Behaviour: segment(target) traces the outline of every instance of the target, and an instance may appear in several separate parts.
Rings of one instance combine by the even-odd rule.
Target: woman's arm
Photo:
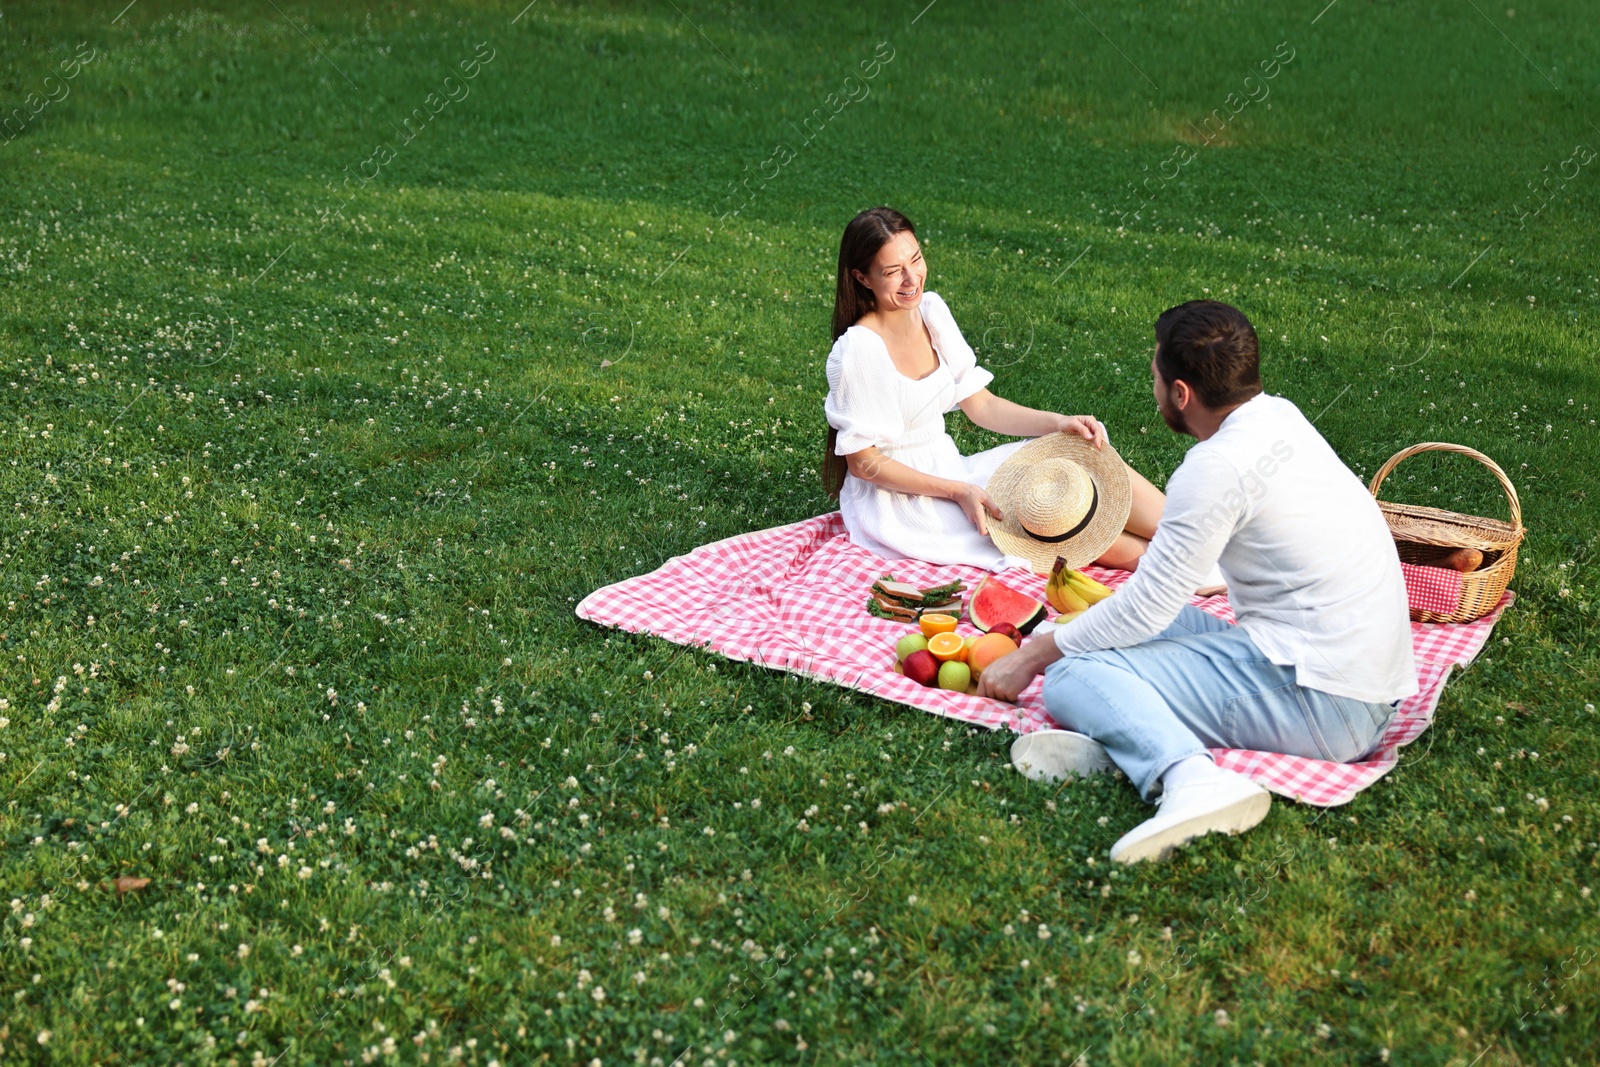
[[[1078,433],[1098,447],[1107,443],[1104,426],[1091,416],[1068,416],[1026,407],[992,394],[988,389],[982,389],[960,403],[961,409],[973,423],[985,429],[1013,436],[1036,437],[1055,432]]]
[[[981,534],[988,535],[987,517],[1001,518],[1002,514],[989,498],[982,487],[964,481],[942,478],[922,472],[885,455],[877,447],[870,447],[848,454],[845,458],[851,474],[860,479],[892,491],[951,500],[959,505],[968,518]]]

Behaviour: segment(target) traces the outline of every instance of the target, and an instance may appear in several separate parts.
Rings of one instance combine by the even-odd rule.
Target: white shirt
[[[933,372],[917,380],[898,371],[881,336],[863,325],[852,326],[836,340],[825,364],[829,390],[824,405],[826,420],[838,431],[836,453],[843,456],[875,446],[881,453],[926,474],[983,485],[999,464],[1025,442],[1018,441],[964,457],[946,430],[944,415],[989,385],[994,375],[980,365],[944,301],[936,293],[924,292],[919,305],[938,362]],[[980,534],[956,503],[948,500],[890,490],[849,474],[840,492],[841,515],[853,542],[884,558],[914,558],[938,564],[971,564],[998,571],[1027,561],[1004,554],[988,535]]]
[[[1219,563],[1239,625],[1272,663],[1294,667],[1299,685],[1368,702],[1388,703],[1418,692],[1406,593],[1391,533],[1372,496],[1292,402],[1262,393],[1230,413],[1214,436],[1193,446],[1168,483],[1166,501],[1155,537],[1133,576],[1112,596],[1052,634],[1064,655],[1132,646],[1153,638],[1173,621],[1211,566]]]
[[[837,453],[844,456],[874,445],[887,454],[942,446],[948,439],[943,414],[957,409],[960,403],[988,386],[994,375],[977,364],[976,354],[966,342],[946,303],[934,292],[924,292],[918,306],[938,361],[933,371],[917,380],[899,372],[881,335],[864,325],[852,325],[835,342],[825,365],[829,389],[824,405],[826,418],[838,432]]]

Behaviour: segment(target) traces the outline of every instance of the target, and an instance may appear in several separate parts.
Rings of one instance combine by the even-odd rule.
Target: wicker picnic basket
[[[1377,501],[1395,539],[1402,562],[1421,565],[1438,565],[1447,554],[1462,547],[1480,550],[1484,557],[1479,569],[1462,574],[1461,599],[1454,613],[1412,612],[1414,621],[1456,623],[1473,621],[1495,610],[1514,573],[1518,547],[1524,536],[1519,498],[1506,473],[1490,459],[1474,449],[1452,443],[1430,442],[1413,445],[1395,454],[1376,472],[1369,486],[1375,500],[1386,477],[1403,461],[1422,452],[1458,453],[1475,459],[1494,474],[1508,498],[1510,522],[1429,507]]]

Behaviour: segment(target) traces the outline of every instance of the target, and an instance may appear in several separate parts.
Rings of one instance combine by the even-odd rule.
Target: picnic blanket
[[[578,616],[595,623],[716,651],[723,656],[834,683],[988,729],[1008,728],[1020,734],[1054,726],[1042,707],[1042,678],[1036,679],[1014,704],[924,686],[894,672],[893,642],[909,630],[906,623],[874,618],[864,608],[868,586],[885,573],[926,588],[960,578],[971,587],[988,573],[975,566],[941,566],[914,560],[885,560],[850,542],[838,512],[718,541],[671,559],[652,572],[600,588],[576,606]],[[1452,668],[1472,662],[1512,597],[1509,591],[1491,615],[1469,624],[1411,624],[1421,691],[1402,703],[1377,756],[1363,763],[1343,764],[1276,753],[1225,749],[1212,751],[1218,764],[1244,774],[1276,793],[1322,808],[1343,805],[1398,764],[1399,750],[1427,729]],[[1018,567],[998,576],[1006,585],[1043,600],[1044,579]],[[1235,619],[1224,595],[1192,601],[1202,609],[1231,623]],[[1128,578],[1129,573],[1090,567],[1087,572],[1113,588]],[[974,632],[965,618],[957,632]]]

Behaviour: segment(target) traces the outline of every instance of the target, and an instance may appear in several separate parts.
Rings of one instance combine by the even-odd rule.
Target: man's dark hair
[[[1232,306],[1212,300],[1194,300],[1163,311],[1154,326],[1157,341],[1156,364],[1164,381],[1169,385],[1181,380],[1187,383],[1207,408],[1218,409],[1238,405],[1262,392],[1257,334],[1244,314]]]

